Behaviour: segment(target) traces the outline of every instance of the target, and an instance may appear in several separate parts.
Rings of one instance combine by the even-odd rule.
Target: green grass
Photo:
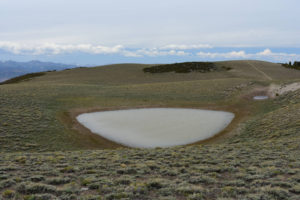
[[[142,72],[149,65],[126,64],[92,68],[75,69],[57,72],[48,72],[43,76],[14,84],[0,85],[0,199],[173,199],[299,199],[300,191],[300,151],[299,147],[300,139],[300,90],[262,102],[254,102],[246,96],[252,89],[267,86],[271,83],[296,82],[300,80],[298,71],[284,68],[277,64],[255,61],[251,61],[257,68],[270,76],[273,80],[267,80],[244,61],[217,62],[216,65],[232,67],[229,71],[218,71],[204,74],[195,72],[180,74],[173,73],[153,74]],[[207,108],[216,109],[232,109],[236,112],[244,112],[244,118],[228,136],[217,141],[202,144],[161,149],[132,149],[128,148],[106,149],[93,138],[87,135],[77,132],[70,121],[64,120],[73,110],[134,108],[151,106]]]

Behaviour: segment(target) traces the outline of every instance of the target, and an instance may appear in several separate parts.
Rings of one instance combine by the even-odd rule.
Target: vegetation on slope
[[[287,68],[295,69],[300,70],[300,62],[295,61],[293,65],[292,66],[291,62],[282,64],[282,66],[286,67]]]
[[[249,90],[270,84],[254,70],[241,61],[221,63],[235,69],[218,73],[159,74],[155,77],[143,72],[144,65],[127,66],[126,70],[121,66],[71,70],[47,74],[39,79],[0,86],[0,199],[206,199],[228,200],[234,199],[261,200],[266,199],[285,200],[298,200],[300,195],[300,126],[299,122],[300,102],[300,90],[262,102],[254,102],[244,97]],[[249,119],[240,124],[236,133],[230,137],[224,138],[222,142],[162,149],[131,149],[127,148],[99,150],[99,145],[88,136],[74,131],[73,127],[62,123],[61,116],[79,108],[83,110],[94,109],[107,109],[130,108],[141,106],[195,107],[228,108],[233,107],[237,110],[248,109]],[[298,71],[287,69],[278,65],[253,61],[255,65],[275,80],[297,81]]]
[[[250,121],[245,124],[244,131],[221,144],[199,145],[161,149],[127,149],[61,152],[35,153],[15,153],[3,154],[0,158],[0,189],[3,198],[30,199],[87,199],[209,199],[241,199],[258,200],[263,199],[286,200],[298,200],[300,195],[300,169],[299,146],[300,138],[298,114],[300,110],[300,91],[279,98],[273,102],[272,109],[258,116],[256,120]],[[289,118],[290,122],[282,120],[282,114]],[[273,125],[279,123],[279,127]]]
[[[144,72],[155,73],[161,73],[170,72],[181,73],[198,72],[205,73],[214,71],[229,70],[232,68],[228,67],[224,67],[226,66],[218,67],[215,63],[209,62],[187,62],[183,63],[178,63],[162,65],[153,66],[144,68],[143,70]]]

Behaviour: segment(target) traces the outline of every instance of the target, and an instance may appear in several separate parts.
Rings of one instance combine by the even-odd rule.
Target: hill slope
[[[72,68],[76,66],[74,65],[63,64],[57,63],[48,62],[34,61],[25,62],[5,61],[0,61],[0,82],[4,81],[11,78],[29,73],[41,72],[42,71],[60,70],[68,68]]]
[[[149,65],[126,64],[89,68],[80,68],[55,72],[48,72],[44,76],[33,78],[32,80],[14,84],[0,86],[0,96],[1,108],[0,113],[2,138],[0,147],[1,151],[38,150],[59,150],[108,147],[112,145],[92,134],[78,134],[74,120],[74,115],[87,110],[93,110],[114,109],[136,107],[155,107],[159,106],[174,107],[209,107],[232,111],[236,113],[238,109],[246,111],[250,109],[252,101],[246,103],[242,95],[254,88],[266,86],[271,83],[278,83],[286,81],[296,81],[300,76],[300,71],[284,68],[277,64],[255,61],[233,61],[215,63],[219,65],[229,67],[233,70],[207,73],[199,73],[195,72],[184,74],[171,73],[155,74],[144,73],[142,69]],[[248,63],[251,63],[269,75],[272,80],[266,78]]]
[[[300,104],[300,90],[293,91],[265,101],[253,101],[252,96],[256,94],[265,94],[269,85],[296,82],[300,82],[300,71],[284,68],[277,64],[258,61],[230,61],[215,63],[218,65],[232,67],[229,71],[202,73],[193,72],[185,74],[168,73],[158,74],[144,73],[142,69],[150,65],[129,64],[90,68],[75,69],[57,72],[49,72],[44,75],[25,82],[0,86],[0,147],[2,153],[0,159],[0,190],[3,198],[7,198],[11,195],[17,198],[72,199],[80,197],[86,199],[174,199],[299,199],[300,191],[300,156],[300,126],[299,122]],[[106,110],[136,107],[185,107],[214,109],[235,112],[236,118],[231,127],[221,135],[201,144],[163,149],[132,149],[128,148],[112,149],[120,146],[83,130],[73,118],[79,113],[96,110]]]

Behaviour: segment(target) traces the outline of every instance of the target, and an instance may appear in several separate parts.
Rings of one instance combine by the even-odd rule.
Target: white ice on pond
[[[144,148],[167,147],[188,144],[207,139],[215,135],[228,126],[234,117],[234,114],[229,112],[194,109],[168,108],[144,108],[142,109],[138,109],[122,110],[87,113],[77,116],[78,121],[92,132],[112,141],[122,144],[126,146]]]

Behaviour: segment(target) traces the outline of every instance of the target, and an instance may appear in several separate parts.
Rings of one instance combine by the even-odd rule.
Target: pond
[[[215,135],[228,126],[234,117],[234,114],[229,112],[194,109],[168,108],[145,108],[141,109],[136,109],[122,110],[87,113],[77,116],[78,121],[92,132],[112,141],[122,144],[126,146],[144,148],[169,147],[179,145],[184,145],[207,139]]]
[[[254,96],[253,99],[256,100],[265,100],[269,98],[268,96]]]

